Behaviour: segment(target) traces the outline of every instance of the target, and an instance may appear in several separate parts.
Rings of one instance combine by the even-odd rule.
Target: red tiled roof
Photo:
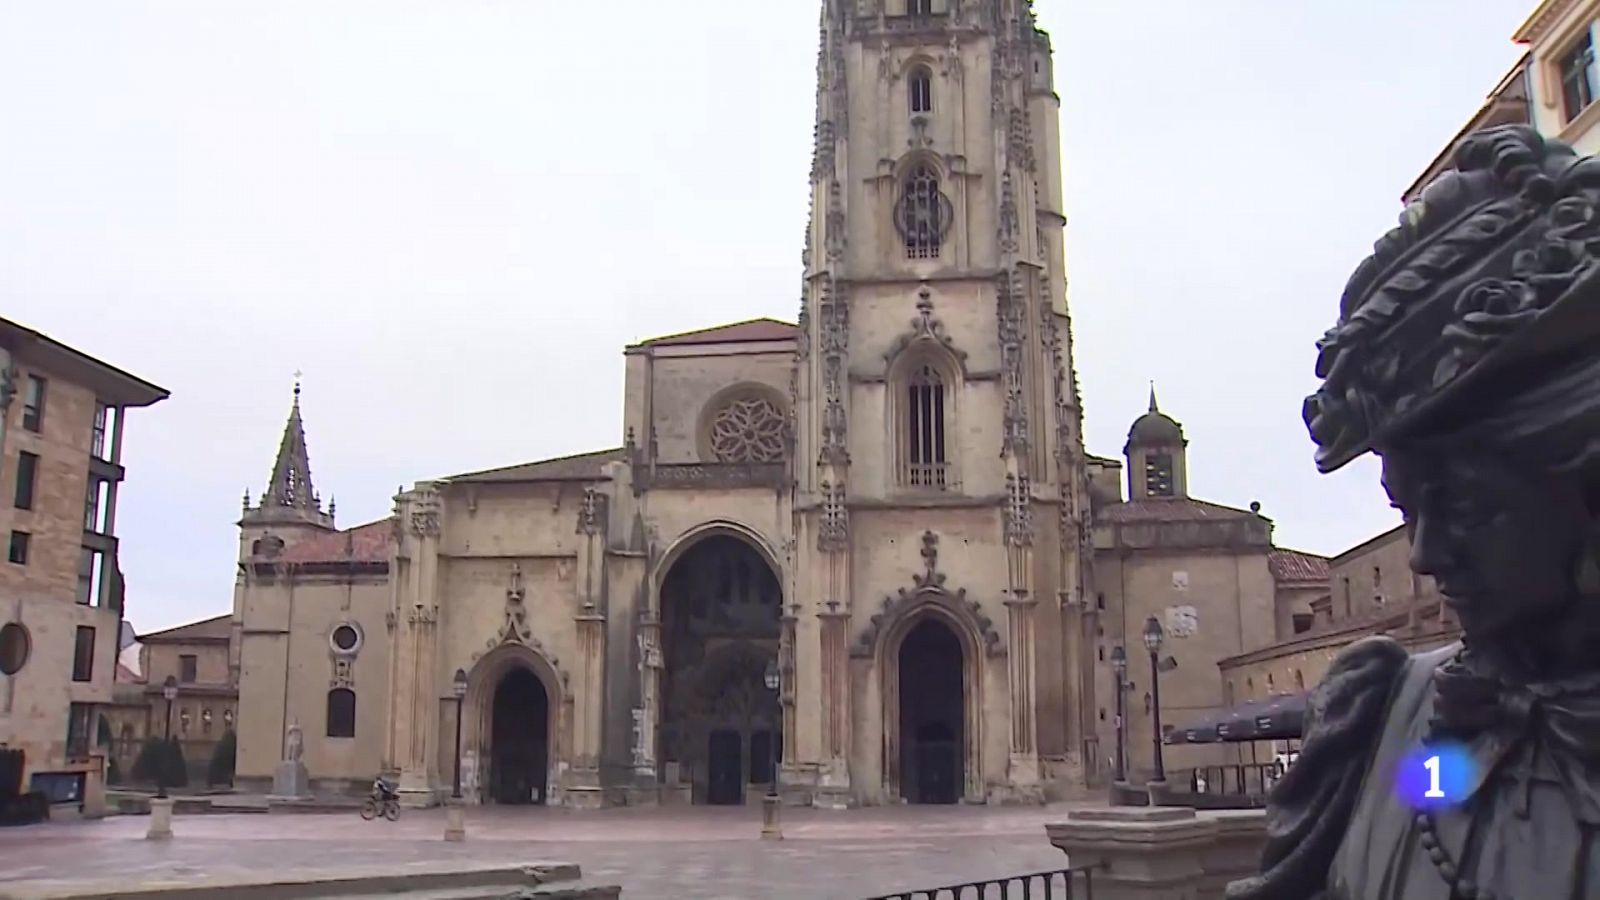
[[[353,528],[319,535],[301,540],[287,546],[277,559],[283,562],[300,564],[360,562],[365,563],[388,562],[392,544],[391,517]]]
[[[635,346],[676,346],[706,344],[776,341],[793,341],[800,332],[795,324],[768,318],[762,318],[644,340]]]
[[[1099,511],[1098,516],[1103,521],[1120,523],[1173,521],[1228,520],[1254,516],[1248,511],[1189,498],[1160,498],[1156,499],[1142,499],[1107,505]]]
[[[1288,549],[1275,549],[1269,553],[1268,562],[1271,573],[1278,582],[1326,582],[1329,578],[1329,559],[1319,555]]]
[[[455,482],[591,481],[605,479],[604,466],[611,462],[625,460],[626,454],[625,447],[603,450],[451,476],[445,480]]]
[[[199,640],[229,639],[231,630],[231,614],[226,614],[142,636],[138,639],[143,643],[158,642],[179,642]]]

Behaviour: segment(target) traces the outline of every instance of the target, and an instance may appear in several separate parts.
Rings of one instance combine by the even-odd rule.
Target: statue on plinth
[[[292,720],[286,731],[283,758],[275,769],[271,797],[281,799],[306,799],[312,795],[308,771],[302,760],[303,752],[303,734],[297,720]]]
[[[1434,181],[1352,276],[1342,298],[1339,323],[1320,341],[1316,372],[1325,383],[1304,405],[1320,471],[1330,472],[1369,451],[1381,458],[1384,487],[1409,528],[1412,569],[1433,578],[1463,627],[1461,642],[1413,657],[1387,636],[1364,639],[1346,649],[1311,696],[1303,752],[1270,795],[1262,874],[1228,886],[1230,900],[1567,900],[1600,896],[1600,380],[1600,158],[1586,158],[1522,125],[1475,133],[1458,147],[1455,170]]]

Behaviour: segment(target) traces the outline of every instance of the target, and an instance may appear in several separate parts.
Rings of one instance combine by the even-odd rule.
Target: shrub
[[[155,783],[162,769],[165,743],[162,739],[153,737],[146,740],[142,745],[134,763],[131,774],[134,781],[141,783]]]
[[[166,786],[170,788],[187,786],[189,782],[189,774],[186,761],[180,744],[177,738],[172,738],[167,741],[165,754]]]
[[[230,728],[223,735],[214,748],[209,762],[207,780],[209,785],[231,785],[234,777],[236,756],[236,735]]]

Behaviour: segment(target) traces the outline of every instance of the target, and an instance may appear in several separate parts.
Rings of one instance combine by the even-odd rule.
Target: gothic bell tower
[[[1029,0],[823,0],[815,136],[794,395],[796,496],[790,617],[799,724],[784,757],[816,770],[818,797],[837,791],[864,803],[915,799],[900,709],[909,696],[895,674],[905,630],[931,617],[960,639],[964,714],[947,729],[961,732],[960,792],[966,800],[989,799],[995,785],[1035,795],[1044,780],[1079,778],[1085,728],[1082,599],[1088,574],[1086,476],[1066,302],[1059,125],[1049,38],[1035,24]]]

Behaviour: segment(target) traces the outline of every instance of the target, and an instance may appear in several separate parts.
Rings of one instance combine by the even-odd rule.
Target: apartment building
[[[104,749],[97,737],[100,709],[112,702],[123,602],[116,527],[118,492],[126,474],[122,465],[124,424],[128,410],[150,406],[168,397],[168,391],[20,324],[0,318],[0,540],[7,556],[0,566],[0,747],[21,748],[25,752],[24,788],[48,792],[54,802],[93,806],[104,768]]]

